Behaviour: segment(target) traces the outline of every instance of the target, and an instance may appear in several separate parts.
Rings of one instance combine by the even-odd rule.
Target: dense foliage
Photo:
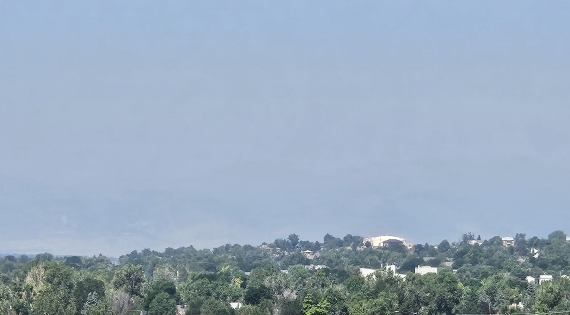
[[[192,247],[167,248],[163,253],[146,249],[121,256],[116,264],[103,255],[91,257],[54,257],[49,254],[39,254],[32,259],[26,256],[6,256],[0,259],[0,314],[21,315],[31,314],[82,315],[133,314],[144,309],[150,315],[175,315],[179,310],[190,315],[260,315],[264,314],[303,315],[343,314],[352,315],[387,314],[503,314],[555,313],[566,312],[570,309],[570,279],[564,275],[570,274],[570,244],[562,231],[555,231],[545,239],[516,234],[513,246],[504,246],[500,237],[479,241],[469,232],[456,242],[442,241],[437,245],[418,244],[409,248],[399,245],[377,248],[364,243],[362,237],[350,235],[340,238],[327,234],[321,242],[302,241],[296,234],[257,246],[225,245],[217,248],[198,250]],[[418,265],[438,267],[438,272],[422,275],[413,273]],[[537,279],[542,275],[552,275],[552,280],[540,283],[526,280],[529,276]],[[365,278],[360,273],[360,267],[378,270]],[[382,267],[395,264],[398,268],[396,274]]]

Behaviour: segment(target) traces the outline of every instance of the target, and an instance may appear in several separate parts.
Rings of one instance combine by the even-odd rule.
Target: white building
[[[531,276],[527,276],[526,279],[527,282],[533,284],[537,283],[536,282],[536,279],[535,278]]]
[[[315,257],[315,253],[313,251],[309,250],[304,250],[306,251],[302,251],[302,253],[305,257],[309,259],[313,259]]]
[[[515,245],[515,241],[513,237],[502,237],[502,245],[505,247],[513,246]]]
[[[417,266],[415,269],[415,273],[417,274],[424,275],[429,273],[433,273],[437,274],[438,272],[438,271],[437,267],[425,266]]]
[[[359,269],[361,277],[366,277],[372,274],[373,275],[376,271],[376,269],[365,268],[361,268]]]
[[[370,243],[371,247],[375,248],[382,247],[386,247],[390,245],[397,244],[401,244],[411,249],[412,245],[407,243],[405,239],[401,237],[386,235],[381,236],[371,237],[366,238],[363,240],[363,244]]]
[[[238,309],[242,307],[243,306],[241,302],[230,302],[230,306],[234,309]]]
[[[395,274],[394,276],[401,278],[403,280],[407,279],[406,278],[406,275],[404,274]]]
[[[551,275],[540,275],[539,278],[539,284],[543,284],[542,283],[547,281],[551,281],[553,280],[553,276]]]
[[[391,271],[394,274],[396,274],[396,269],[397,269],[396,265],[392,265],[394,264],[390,265],[389,265],[385,267],[386,272],[387,271]]]
[[[359,268],[360,275],[365,278],[371,274],[373,279],[376,279],[375,273],[379,270],[376,269],[364,268]],[[385,267],[385,271],[387,272],[391,271],[394,276],[402,279],[405,280],[406,276],[407,275],[403,274],[396,273],[396,266],[394,265],[390,265]]]

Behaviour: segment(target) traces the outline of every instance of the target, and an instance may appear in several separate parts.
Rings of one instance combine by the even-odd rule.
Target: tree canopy
[[[516,233],[513,246],[505,246],[498,235],[485,241],[467,232],[456,242],[442,241],[436,245],[418,244],[409,247],[399,246],[375,247],[365,244],[362,237],[350,234],[340,238],[327,233],[322,243],[303,240],[296,234],[258,246],[229,244],[208,250],[198,250],[192,247],[168,248],[161,252],[146,249],[121,256],[117,265],[103,255],[88,257],[56,257],[45,252],[34,257],[8,255],[0,258],[0,314],[19,315],[49,314],[66,315],[125,315],[144,309],[150,315],[160,314],[174,315],[178,304],[189,315],[225,314],[238,315],[282,314],[289,315],[423,314],[516,314],[560,312],[570,308],[570,270],[570,245],[563,231],[555,231],[546,238],[528,237],[523,233]],[[437,273],[414,274],[417,266],[431,266],[437,268]],[[371,274],[364,278],[360,268],[373,269]]]

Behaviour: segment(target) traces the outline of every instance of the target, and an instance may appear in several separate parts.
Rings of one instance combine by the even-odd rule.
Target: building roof
[[[376,269],[364,268],[360,268],[359,271],[362,277],[367,277],[367,276],[375,273],[376,271]]]
[[[401,243],[405,244],[406,242],[405,238],[395,236],[387,235],[383,235],[381,236],[369,237],[364,239],[364,242],[370,242],[372,246],[379,246],[385,243]]]
[[[230,306],[234,309],[238,309],[242,307],[242,303],[240,302],[230,302]]]

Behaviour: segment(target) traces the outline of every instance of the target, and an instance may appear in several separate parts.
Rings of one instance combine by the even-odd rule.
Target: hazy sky
[[[127,1],[1,1],[0,10],[0,252],[121,255],[136,249],[190,246],[201,248],[233,243],[256,245],[296,233],[303,239],[321,240],[326,233],[341,237],[349,233],[364,236],[395,234],[417,243],[458,240],[463,233],[472,232],[486,238],[520,232],[544,237],[556,229],[568,229],[570,210],[570,1]]]

